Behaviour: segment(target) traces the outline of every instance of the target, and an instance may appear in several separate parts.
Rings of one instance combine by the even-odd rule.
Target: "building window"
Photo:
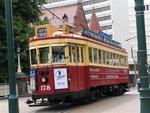
[[[101,30],[107,30],[112,29],[112,25],[108,25],[104,26],[101,26]]]
[[[84,7],[86,5],[94,4],[96,3],[105,2],[109,0],[87,0],[89,1],[84,0],[83,3]]]
[[[111,15],[106,16],[100,17],[99,16],[98,20],[101,21],[111,20]]]
[[[149,5],[145,5],[145,10],[150,10],[150,3]]]
[[[95,13],[101,12],[105,11],[110,10],[110,6],[105,6],[107,7],[103,7],[94,9]],[[93,11],[93,9],[89,9],[91,10],[87,10],[86,9],[85,14],[91,14]]]

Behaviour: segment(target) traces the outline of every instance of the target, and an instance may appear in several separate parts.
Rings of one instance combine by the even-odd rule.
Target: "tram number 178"
[[[41,91],[43,91],[50,90],[50,85],[41,85]]]

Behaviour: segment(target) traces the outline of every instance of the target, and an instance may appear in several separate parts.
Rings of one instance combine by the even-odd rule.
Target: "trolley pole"
[[[140,93],[140,102],[141,110],[140,108],[141,113],[149,113],[150,111],[149,111],[150,95],[150,90],[148,81],[147,64],[147,54],[146,41],[145,28],[144,11],[145,9],[144,4],[144,0],[135,0],[135,4],[136,18],[137,32],[138,48],[138,57],[140,69],[140,80],[141,84]]]
[[[13,18],[12,11],[12,1],[10,0],[5,0],[5,12],[6,22],[7,38],[8,54],[8,65],[9,81],[9,95],[8,99],[9,103],[9,113],[19,113],[18,101],[18,97],[16,95],[16,83],[15,70],[14,51],[14,41],[13,26],[13,21],[12,16]]]

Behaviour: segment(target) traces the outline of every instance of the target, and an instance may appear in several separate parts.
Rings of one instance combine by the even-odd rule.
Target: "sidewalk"
[[[135,88],[131,87],[129,92],[124,93],[127,94],[140,94],[137,89],[137,87],[133,87]]]

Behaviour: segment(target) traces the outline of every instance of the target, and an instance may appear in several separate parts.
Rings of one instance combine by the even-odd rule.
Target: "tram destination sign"
[[[112,37],[111,36],[107,34],[102,32],[96,33],[92,31],[91,31],[88,29],[84,29],[82,33],[82,35],[92,39],[95,40],[102,42],[115,47],[121,48],[121,44],[120,43],[113,40],[112,41]]]

